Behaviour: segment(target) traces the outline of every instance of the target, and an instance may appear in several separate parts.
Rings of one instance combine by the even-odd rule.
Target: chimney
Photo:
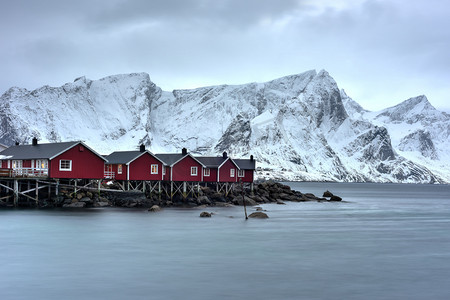
[[[16,140],[15,145],[18,146],[19,144],[18,140],[17,142]]]
[[[188,149],[184,148],[182,150],[182,155],[187,155],[187,150]]]
[[[254,159],[253,155],[250,155],[250,161],[253,161]]]
[[[140,146],[140,152],[145,152],[146,150],[145,151],[145,146],[146,145],[142,144]]]
[[[226,151],[224,151],[223,153],[223,157],[225,160],[228,156]]]
[[[37,138],[35,136],[32,140],[32,144],[33,146],[37,146],[38,142]]]

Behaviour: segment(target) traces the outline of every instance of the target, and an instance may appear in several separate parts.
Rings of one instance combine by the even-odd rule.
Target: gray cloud
[[[448,102],[450,58],[447,54],[450,38],[449,4],[444,0],[408,1],[408,5],[399,0],[320,1],[300,0],[273,1],[239,0],[209,1],[205,0],[177,1],[173,0],[133,1],[116,0],[104,1],[81,0],[76,2],[56,1],[26,1],[20,0],[1,5],[0,14],[0,38],[5,41],[0,48],[0,64],[2,68],[0,93],[14,85],[35,88],[45,84],[60,85],[82,75],[94,79],[113,74],[144,71],[149,73],[155,83],[166,89],[191,87],[225,83],[234,84],[266,80],[311,69],[326,69],[348,93],[367,108],[375,109],[394,104],[413,96],[425,93],[436,107],[450,111]]]

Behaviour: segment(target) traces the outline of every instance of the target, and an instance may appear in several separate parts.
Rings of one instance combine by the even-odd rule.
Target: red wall
[[[203,170],[201,165],[191,157],[187,156],[172,167],[172,181],[201,181],[202,179],[202,174]],[[197,168],[197,176],[191,176],[191,166],[196,166]]]
[[[124,164],[122,164],[122,172],[120,175],[118,172],[118,164],[112,164],[111,167],[111,171],[114,172],[114,179],[119,180],[127,180],[127,166]],[[105,169],[106,171],[107,167],[109,165],[105,165]]]
[[[165,173],[164,178],[163,180],[168,181],[170,181],[171,168],[168,166],[166,166],[165,169],[166,169]]]
[[[79,144],[78,144],[50,161],[49,164],[49,177],[54,178],[65,178],[88,179],[102,179],[104,176],[104,161],[102,159],[87,148]],[[59,171],[60,160],[72,160],[72,171]],[[84,151],[80,151],[81,148]]]
[[[237,182],[237,167],[233,164],[231,160],[228,160],[220,167],[219,172],[219,182]],[[236,170],[235,171],[234,177],[231,177],[230,174],[230,170],[232,169]]]
[[[31,160],[23,160],[22,167],[25,168],[32,168],[31,164]]]
[[[134,161],[130,164],[129,169],[130,174],[129,176],[129,180],[162,180],[162,170],[163,166],[161,162],[148,153],[146,153]],[[151,164],[158,164],[158,174],[151,174]]]
[[[244,177],[239,177],[237,178],[238,182],[239,182],[241,178],[243,182],[251,182],[249,183],[253,182],[254,178],[254,170],[244,170]]]
[[[217,182],[217,168],[210,168],[210,176],[203,176],[203,181],[206,182]]]

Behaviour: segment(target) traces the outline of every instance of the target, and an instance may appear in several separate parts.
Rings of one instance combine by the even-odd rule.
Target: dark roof
[[[240,169],[251,170],[255,170],[256,168],[256,162],[255,160],[245,159],[233,159],[233,161],[237,164]]]
[[[118,151],[110,154],[104,157],[109,161],[106,163],[111,164],[127,164],[129,163],[144,153],[145,152],[135,151]]]
[[[225,163],[226,158],[220,157],[209,157],[201,156],[203,157],[196,156],[195,158],[199,161],[204,165],[209,168],[218,168],[224,161]]]
[[[164,165],[172,166],[184,158],[184,157],[189,156],[204,166],[204,164],[195,157],[190,154],[189,153],[185,155],[176,153],[174,154],[155,154],[155,156],[163,162],[166,164]]]
[[[82,145],[90,150],[103,159],[103,157],[90,148],[80,141],[71,141],[73,142],[49,143],[45,143],[34,145],[15,145],[8,148],[2,151],[0,156],[4,159],[16,159],[20,160],[35,159],[52,159],[64,152],[70,149],[78,144],[82,144]]]
[[[117,151],[110,154],[105,157],[108,161],[107,163],[110,164],[128,164],[130,163],[145,153],[147,153],[154,157],[160,161],[164,164],[164,161],[163,161],[147,150],[143,152],[139,151]]]
[[[164,165],[168,165],[170,166],[174,164],[176,162],[180,160],[185,156],[187,156],[188,155],[178,154],[156,154],[154,155],[166,164]]]

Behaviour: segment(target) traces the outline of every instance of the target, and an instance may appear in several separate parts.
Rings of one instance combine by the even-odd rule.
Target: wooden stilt
[[[17,207],[18,205],[19,186],[18,181],[17,179],[14,179],[14,192],[13,190],[14,196],[14,206]]]
[[[39,184],[37,179],[35,182],[35,198],[36,204],[38,204],[39,198]]]

